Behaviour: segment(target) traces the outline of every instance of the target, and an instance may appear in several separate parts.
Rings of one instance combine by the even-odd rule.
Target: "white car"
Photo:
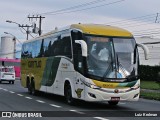
[[[14,84],[15,78],[15,71],[13,66],[0,66],[0,83],[3,81],[8,81],[11,85],[11,83]]]

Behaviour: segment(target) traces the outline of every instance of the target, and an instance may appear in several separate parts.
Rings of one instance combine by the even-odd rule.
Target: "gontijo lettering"
[[[28,67],[31,68],[41,68],[41,66],[42,62],[40,61],[28,61]]]

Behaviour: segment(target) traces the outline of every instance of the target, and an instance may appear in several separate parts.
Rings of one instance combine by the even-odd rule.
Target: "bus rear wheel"
[[[31,94],[33,95],[37,95],[37,90],[35,89],[35,85],[34,81],[31,81]]]
[[[28,93],[31,94],[32,94],[31,85],[32,84],[28,84],[27,86],[28,90]]]
[[[73,105],[74,101],[74,99],[72,97],[72,90],[70,84],[66,84],[65,87],[64,91],[65,89],[65,98],[67,103],[71,105]]]
[[[114,106],[118,104],[119,101],[108,101],[109,105],[110,105]]]
[[[31,94],[32,93],[31,90],[31,84],[29,79],[28,78],[26,82],[26,86],[28,89],[28,93]]]

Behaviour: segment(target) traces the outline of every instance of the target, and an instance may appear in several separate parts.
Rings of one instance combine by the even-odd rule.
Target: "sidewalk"
[[[145,89],[141,89],[141,91],[149,92],[160,93],[160,88],[159,90],[155,90]]]

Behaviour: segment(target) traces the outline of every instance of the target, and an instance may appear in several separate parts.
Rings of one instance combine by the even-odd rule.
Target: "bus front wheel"
[[[72,92],[71,85],[69,83],[65,85],[65,89],[63,90],[65,90],[65,94],[66,102],[71,105],[73,105],[74,101],[74,99],[72,97]]]

